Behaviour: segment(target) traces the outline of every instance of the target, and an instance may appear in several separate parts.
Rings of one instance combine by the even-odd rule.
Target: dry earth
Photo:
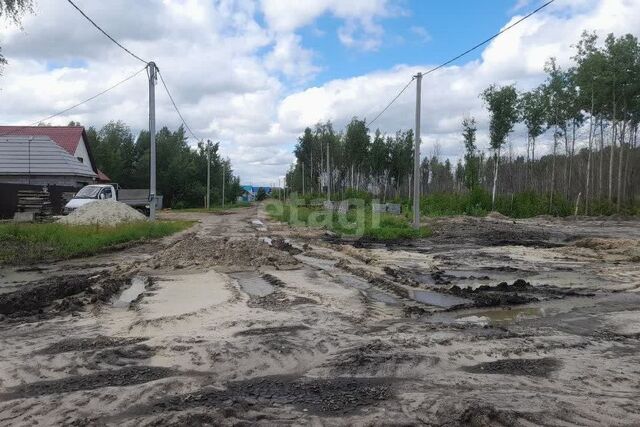
[[[458,217],[430,220],[436,234],[427,240],[382,244],[366,241],[342,241],[315,230],[297,229],[267,221],[254,207],[218,215],[163,213],[165,217],[200,220],[196,226],[170,238],[91,258],[0,271],[0,425],[309,425],[595,425],[640,425],[640,225],[637,221],[536,219],[516,222],[496,216],[484,219]]]

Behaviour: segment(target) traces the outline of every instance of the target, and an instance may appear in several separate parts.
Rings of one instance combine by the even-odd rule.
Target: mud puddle
[[[239,285],[243,291],[253,297],[264,297],[274,292],[275,291],[275,287],[259,274],[255,272],[241,272],[237,273],[234,273],[229,276],[237,280]]]
[[[113,299],[112,306],[116,308],[129,308],[132,302],[136,300],[145,292],[146,288],[150,283],[149,279],[141,276],[137,276],[133,278],[132,277],[130,286],[122,291],[120,295]]]
[[[472,299],[463,298],[432,291],[409,291],[409,297],[418,302],[425,304],[445,308],[451,308],[463,305],[468,305],[473,303]]]
[[[398,305],[399,303],[397,298],[389,294],[376,289],[368,282],[352,275],[341,274],[336,277],[342,284],[348,286],[358,289],[369,299],[378,302],[389,305]]]

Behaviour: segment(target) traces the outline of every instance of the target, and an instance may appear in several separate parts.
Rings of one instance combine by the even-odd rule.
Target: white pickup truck
[[[79,207],[97,200],[112,200],[124,203],[146,213],[149,211],[149,189],[122,189],[116,184],[93,184],[86,186],[79,190],[69,202],[65,206],[64,213],[67,214]],[[162,196],[156,196],[156,209],[162,209]]]

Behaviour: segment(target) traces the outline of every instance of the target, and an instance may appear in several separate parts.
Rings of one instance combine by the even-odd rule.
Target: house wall
[[[89,177],[73,176],[31,176],[31,177],[23,175],[0,175],[0,183],[26,184],[37,185],[51,185],[75,187],[80,188],[86,185],[94,183],[93,179]]]
[[[74,154],[74,157],[78,158],[79,157],[83,159],[83,164],[88,164],[91,168],[95,170],[95,165],[90,164],[90,159],[87,148],[86,147],[84,139],[81,137]]]

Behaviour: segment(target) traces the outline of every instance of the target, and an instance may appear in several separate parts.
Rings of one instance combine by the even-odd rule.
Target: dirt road
[[[17,269],[2,267],[0,279],[0,425],[215,425],[240,424],[291,425],[416,424],[439,425],[639,425],[640,421],[640,223],[632,221],[604,220],[580,221],[541,219],[514,222],[501,217],[432,219],[433,238],[384,244],[365,241],[342,241],[317,230],[297,229],[267,221],[254,207],[218,215],[163,213],[165,217],[198,219],[198,225],[170,238],[90,258]]]

